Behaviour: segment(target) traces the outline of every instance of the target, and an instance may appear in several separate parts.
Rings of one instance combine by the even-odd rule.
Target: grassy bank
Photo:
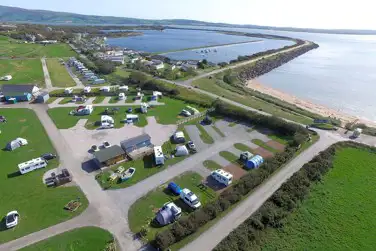
[[[58,87],[71,87],[76,85],[72,78],[69,74],[65,66],[61,64],[57,58],[52,58],[46,60],[47,65],[52,84],[53,86]]]
[[[100,228],[94,227],[83,227],[66,232],[36,243],[19,250],[22,251],[81,251],[85,250],[96,251],[103,251],[112,246],[116,245],[113,238],[112,234],[107,231]]]
[[[1,67],[0,68],[0,76],[9,75],[13,76],[12,80],[4,82],[2,80],[1,84],[28,84],[32,83],[42,87],[45,85],[44,80],[44,76],[40,59],[16,60],[9,60],[1,59],[0,62]]]
[[[374,242],[376,218],[374,214],[376,207],[376,200],[374,194],[369,192],[375,183],[376,170],[373,163],[376,163],[376,154],[361,149],[345,148],[337,152],[334,163],[334,168],[325,176],[323,181],[312,187],[309,199],[303,202],[302,206],[288,218],[284,227],[280,230],[272,230],[267,233],[263,241],[257,249],[272,250],[373,250]]]

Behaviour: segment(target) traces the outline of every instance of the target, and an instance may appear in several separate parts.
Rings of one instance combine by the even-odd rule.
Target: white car
[[[188,205],[192,208],[196,209],[200,207],[201,205],[201,204],[197,196],[192,192],[189,189],[185,188],[181,191],[180,196],[180,198]]]
[[[6,216],[6,227],[9,228],[15,227],[18,223],[19,215],[17,211],[13,211],[9,212]]]
[[[192,115],[189,111],[186,110],[182,110],[181,112],[181,116],[182,115],[186,117],[188,117]]]

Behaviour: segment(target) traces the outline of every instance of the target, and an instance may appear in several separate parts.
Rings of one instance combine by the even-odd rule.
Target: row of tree
[[[348,147],[367,148],[375,153],[376,148],[362,145],[354,142],[341,142],[332,146],[321,152],[308,163],[307,163],[287,181],[259,208],[259,210],[233,231],[223,240],[218,244],[214,251],[242,251],[258,249],[256,246],[262,246],[262,236],[267,233],[267,228],[283,228],[286,219],[301,203],[309,194],[311,185],[322,180],[322,178],[333,166],[333,162],[336,150],[341,147]]]

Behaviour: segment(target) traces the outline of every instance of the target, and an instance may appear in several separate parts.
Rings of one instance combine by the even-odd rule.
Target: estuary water
[[[260,38],[230,35],[220,33],[211,31],[191,30],[165,29],[164,31],[148,30],[142,30],[144,35],[140,36],[113,38],[107,38],[107,44],[114,46],[118,46],[152,53],[159,52],[165,52],[190,48],[198,48],[189,50],[167,53],[164,55],[172,59],[181,60],[199,60],[206,59],[212,63],[226,62],[235,59],[239,56],[250,55],[262,51],[279,48],[293,44],[293,42],[284,40],[264,39]],[[202,49],[208,46],[216,46],[208,49]],[[243,43],[239,44],[226,45],[232,43]],[[223,46],[217,46],[218,45],[225,45]]]
[[[376,121],[376,35],[344,35],[281,31],[254,29],[207,27],[176,26],[183,28],[199,28],[240,31],[254,33],[273,34],[305,39],[317,43],[320,47],[307,53],[260,77],[258,81],[265,85],[309,101],[335,109],[348,114]],[[153,52],[219,44],[234,42],[248,41],[248,37],[232,36],[208,31],[180,30],[169,29],[159,34],[165,38],[155,39],[155,35],[148,35],[126,39],[127,42],[118,45]],[[249,47],[237,55],[247,55],[252,54]],[[252,45],[257,47],[257,42]],[[241,45],[232,45],[236,47]]]

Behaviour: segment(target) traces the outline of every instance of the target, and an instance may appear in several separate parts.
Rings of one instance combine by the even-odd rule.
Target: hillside
[[[376,30],[360,30],[340,29],[334,30],[303,28],[281,27],[250,25],[237,25],[222,23],[216,23],[182,19],[164,19],[160,20],[142,19],[122,17],[86,15],[72,13],[41,10],[34,10],[15,7],[4,6],[0,5],[0,22],[12,22],[33,23],[69,25],[69,24],[82,25],[86,24],[97,25],[97,24],[104,25],[181,25],[204,26],[229,27],[238,28],[263,29],[286,31],[306,32],[317,33],[346,34],[351,34],[376,35]]]

